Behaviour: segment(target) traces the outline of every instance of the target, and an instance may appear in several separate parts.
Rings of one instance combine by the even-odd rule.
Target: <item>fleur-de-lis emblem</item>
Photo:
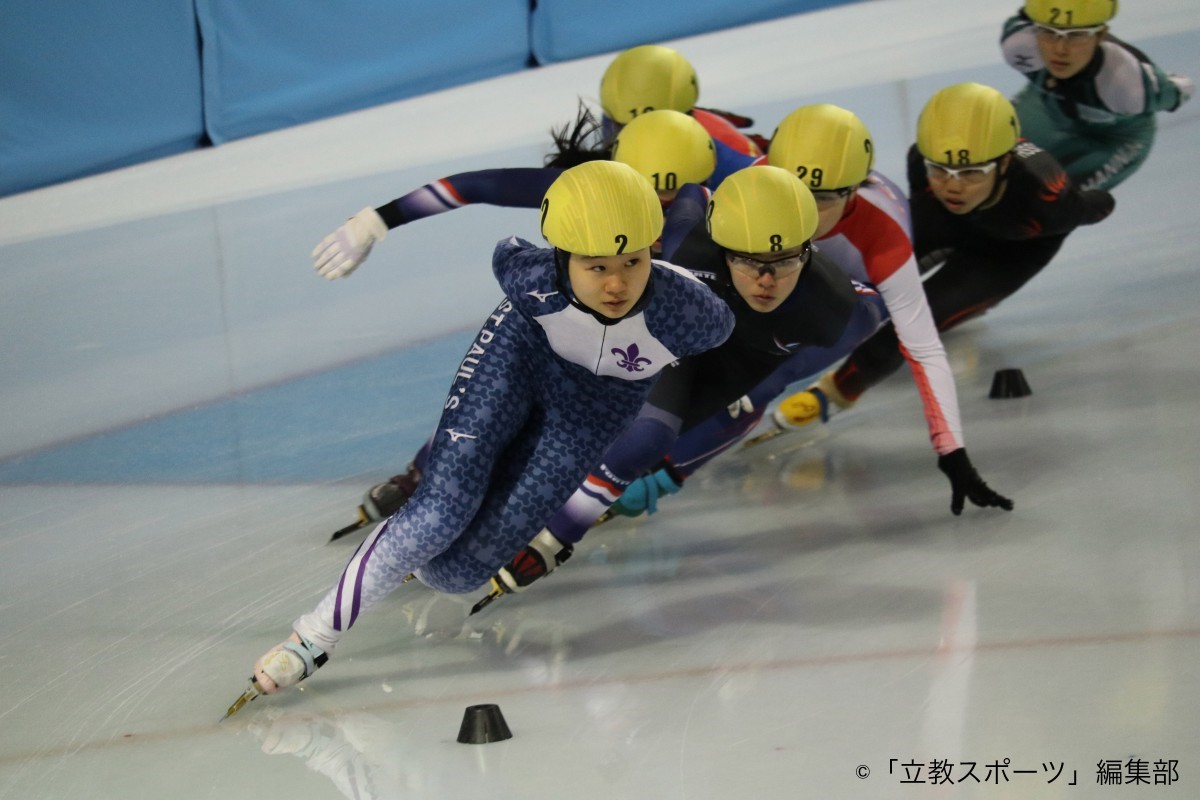
[[[640,372],[644,370],[643,365],[648,365],[652,363],[650,359],[640,356],[640,352],[636,343],[632,343],[625,351],[620,348],[612,348],[611,353],[619,358],[618,366],[624,368],[630,372]]]

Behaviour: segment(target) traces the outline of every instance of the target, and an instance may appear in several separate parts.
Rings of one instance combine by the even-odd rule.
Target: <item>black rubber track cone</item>
[[[459,743],[481,744],[506,740],[512,738],[512,734],[498,705],[494,704],[485,704],[466,707],[457,740]]]
[[[995,374],[989,396],[992,399],[1018,398],[1031,395],[1032,391],[1025,377],[1020,369],[1000,369]]]

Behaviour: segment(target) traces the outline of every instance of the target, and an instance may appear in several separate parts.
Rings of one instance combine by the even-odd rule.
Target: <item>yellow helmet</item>
[[[659,238],[664,223],[661,205],[649,181],[630,166],[614,161],[595,160],[584,163],[564,171],[548,188],[541,205],[541,233],[551,245],[566,252],[590,256],[607,256],[634,252],[650,246]]]
[[[635,117],[648,111],[666,109],[682,112],[690,111],[698,99],[698,81],[692,65],[677,51],[660,45],[643,45],[623,51],[610,64],[603,75],[600,88],[602,108],[605,114],[619,124],[627,124]]]
[[[792,249],[810,240],[818,226],[818,210],[811,192],[798,177],[786,170],[768,165],[746,167],[725,179],[711,196],[707,213],[708,230],[713,240],[723,248],[745,253],[762,253]]]
[[[716,166],[716,152],[712,137],[698,121],[688,115],[672,110],[656,110],[637,117],[620,131],[615,141],[612,153],[613,160],[628,164],[651,181],[656,190],[676,190],[686,183],[702,183],[711,176]]]
[[[813,190],[833,190],[854,186],[865,180],[873,164],[874,154],[872,138],[864,123],[852,112],[831,104],[819,104],[797,108],[783,119],[773,135],[768,152],[768,163],[794,173]]]
[[[986,163],[1002,156],[1014,147],[1020,135],[1020,127],[1017,115],[1010,101],[996,89],[976,83],[960,83],[940,90],[927,102],[919,117],[917,131],[917,148],[926,159],[949,166]]]
[[[1026,0],[1024,7],[1025,14],[1035,23],[1060,28],[1090,27],[1105,24],[1117,15],[1118,5],[1117,0]]]

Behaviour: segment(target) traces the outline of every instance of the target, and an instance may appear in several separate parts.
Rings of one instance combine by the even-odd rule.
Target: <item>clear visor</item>
[[[932,181],[943,182],[956,179],[968,184],[982,184],[997,167],[998,161],[991,161],[984,164],[964,166],[957,168],[952,168],[927,159],[924,160],[927,177]]]
[[[816,202],[819,207],[827,207],[832,205],[839,201],[850,197],[854,192],[856,187],[852,186],[834,190],[813,190],[812,194]]]
[[[798,273],[807,263],[811,253],[811,243],[806,242],[799,253],[775,260],[766,261],[757,259],[745,254],[726,251],[726,261],[730,268],[748,277],[758,277],[766,273],[771,273],[777,279],[786,278]]]
[[[1081,43],[1096,36],[1105,30],[1106,25],[1102,25],[1086,27],[1062,28],[1035,23],[1034,27],[1036,35],[1040,38],[1057,42],[1065,42],[1069,44]]]

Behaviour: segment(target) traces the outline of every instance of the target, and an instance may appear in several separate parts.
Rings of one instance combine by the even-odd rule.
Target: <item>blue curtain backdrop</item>
[[[551,63],[835,5],[846,0],[606,0],[445,0],[439,3],[378,0],[128,0],[115,4],[57,0],[17,0],[0,5],[0,196],[7,195],[199,147],[224,142],[542,64]]]

